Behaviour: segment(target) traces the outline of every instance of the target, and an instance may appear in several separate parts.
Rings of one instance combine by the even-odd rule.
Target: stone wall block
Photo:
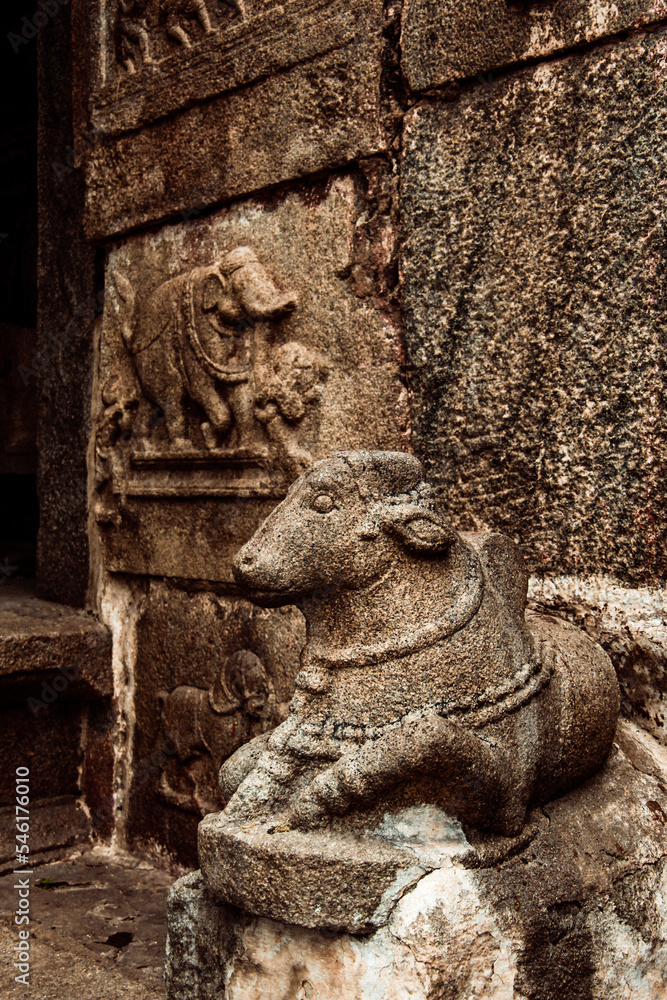
[[[498,527],[520,540],[535,572],[608,573],[637,584],[659,583],[665,578],[667,512],[664,489],[667,448],[664,391],[665,365],[665,154],[667,134],[665,99],[667,35],[661,31],[497,79],[492,86],[476,85],[456,103],[422,104],[407,115],[402,189],[405,239],[402,256],[408,351],[415,421],[415,447],[444,487],[460,524],[471,528]]]
[[[451,0],[436,4],[426,0],[405,0],[401,41],[403,70],[410,88],[418,92],[468,78],[475,78],[486,86],[491,86],[494,72],[522,62],[540,60],[568,49],[598,41],[631,29],[661,21],[667,13],[663,0],[622,0],[618,3],[601,3],[597,0],[560,0],[543,3],[528,3],[521,0],[488,0],[484,4]]]

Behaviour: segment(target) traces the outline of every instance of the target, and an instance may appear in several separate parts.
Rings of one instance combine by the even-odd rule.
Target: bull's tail
[[[121,331],[124,343],[130,352],[134,354],[134,317],[136,301],[136,294],[128,278],[118,271],[112,272],[112,278],[120,300],[118,307],[118,311],[121,324]]]

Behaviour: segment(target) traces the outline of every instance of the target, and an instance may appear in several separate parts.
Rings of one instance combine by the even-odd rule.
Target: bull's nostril
[[[242,554],[239,559],[239,564],[243,567],[248,567],[252,565],[253,561],[253,557],[249,554]]]

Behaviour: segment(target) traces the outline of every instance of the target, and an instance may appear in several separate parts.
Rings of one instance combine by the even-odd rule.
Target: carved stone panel
[[[488,88],[492,82],[491,71],[517,63],[540,59],[568,49],[664,19],[667,10],[664,0],[621,0],[617,3],[601,3],[597,0],[550,0],[535,2],[524,0],[464,0],[445,0],[436,4],[430,0],[405,0],[401,41],[403,70],[412,90],[424,90],[467,78],[475,78]]]
[[[666,35],[664,31],[514,73],[467,93],[458,103],[416,107],[407,118],[402,192],[406,238],[403,253],[408,358],[415,403],[415,446],[446,491],[460,527],[504,529],[522,544],[535,572],[609,573],[628,581],[660,583],[667,572],[665,373],[665,246],[667,106]]]
[[[402,388],[397,361],[398,335],[389,316],[373,303],[373,271],[360,287],[357,226],[364,204],[355,179],[334,179],[324,192],[292,193],[271,204],[246,202],[208,217],[129,239],[109,255],[101,348],[100,393],[96,432],[95,512],[110,570],[231,582],[229,560],[296,478],[318,457],[346,445],[400,447]]]
[[[382,68],[382,4],[373,0],[351,5],[339,0],[292,0],[280,5],[268,0],[120,0],[112,4],[99,0],[82,33],[82,54],[88,57],[89,71],[80,110],[77,151],[85,162],[88,235],[100,238],[202,204],[209,204],[344,163],[387,147],[379,87]],[[88,36],[94,40],[92,53],[85,47]]]
[[[294,609],[261,612],[246,601],[194,590],[189,592],[156,580],[145,586],[136,633],[135,684],[132,777],[128,793],[127,835],[133,846],[157,843],[185,863],[196,864],[195,828],[202,816],[221,807],[217,773],[222,762],[247,740],[264,733],[285,719],[305,636],[302,616]]]

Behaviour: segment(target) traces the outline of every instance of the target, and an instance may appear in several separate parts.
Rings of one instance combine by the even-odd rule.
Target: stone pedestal
[[[305,927],[247,914],[215,900],[199,871],[180,879],[171,891],[166,975],[168,1000],[377,1000],[487,998],[506,1000],[537,998],[620,1000],[627,997],[657,1000],[667,994],[667,752],[642,730],[622,720],[611,755],[601,771],[582,786],[533,813],[532,835],[499,858],[472,848],[442,853],[440,866],[426,872],[377,917],[371,934],[329,930],[324,912],[321,927]],[[414,828],[412,848],[423,856],[429,830]],[[312,890],[293,879],[294,913],[303,909],[302,893]],[[335,904],[344,907],[348,884],[340,883]]]

